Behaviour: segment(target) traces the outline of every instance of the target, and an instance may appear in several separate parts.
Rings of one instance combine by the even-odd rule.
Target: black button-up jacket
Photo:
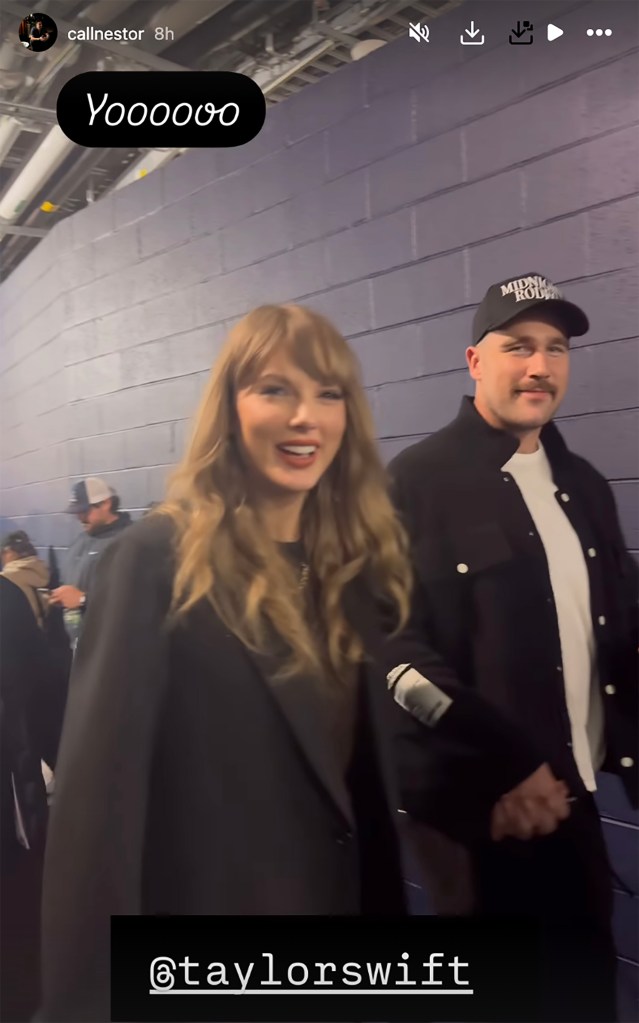
[[[417,582],[413,620],[403,638],[406,660],[424,661],[424,641],[434,650],[427,677],[450,692],[451,683],[471,687],[504,715],[566,782],[577,797],[585,792],[572,753],[570,723],[566,705],[558,620],[544,547],[516,482],[502,467],[517,450],[517,439],[488,425],[476,410],[472,398],[464,398],[458,417],[442,430],[400,453],[390,464],[395,499],[411,538]],[[589,574],[592,618],[605,718],[607,754],[604,768],[619,775],[634,806],[639,803],[638,744],[638,574],[636,564],[626,550],[611,489],[606,481],[587,461],[569,451],[555,424],[549,423],[540,436],[551,465],[559,508],[567,515],[580,540]],[[411,635],[415,641],[415,657],[411,657]]]

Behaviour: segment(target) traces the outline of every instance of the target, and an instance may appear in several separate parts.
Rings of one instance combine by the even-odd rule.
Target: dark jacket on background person
[[[17,836],[16,823],[17,807],[28,845],[37,846],[43,843],[48,813],[45,787],[41,769],[41,744],[43,694],[47,684],[46,647],[26,597],[20,588],[0,574],[0,744],[2,799],[2,831],[0,836],[3,866],[12,862],[19,847],[23,847]]]
[[[46,790],[41,768],[40,734],[42,729],[43,690],[46,686],[44,639],[23,591],[0,574],[0,951],[2,962],[2,982],[0,986],[0,1018],[4,1020],[26,1020],[31,1018],[39,1002],[40,966],[40,907],[42,868],[48,814]]]
[[[80,534],[68,549],[65,561],[63,580],[65,584],[74,586],[88,596],[90,592],[96,565],[101,555],[118,535],[132,523],[128,512],[119,512],[115,521],[109,524],[97,528],[91,532],[84,532]]]
[[[488,425],[476,411],[472,399],[464,398],[458,417],[442,430],[400,453],[390,465],[396,503],[411,536],[418,588],[412,625],[403,637],[404,659],[410,662],[412,641],[419,661],[427,641],[434,651],[427,675],[437,685],[458,684],[472,688],[517,728],[540,761],[548,761],[556,776],[565,780],[576,797],[586,793],[572,754],[570,723],[565,701],[559,630],[544,548],[516,483],[502,468],[518,448],[517,439]],[[569,451],[556,426],[550,422],[540,434],[558,489],[557,500],[579,537],[588,570],[597,661],[605,716],[606,760],[602,768],[620,776],[632,805],[638,806],[639,784],[637,761],[639,710],[638,661],[638,574],[636,564],[626,550],[610,485],[586,460]],[[451,748],[449,754],[433,752],[433,770],[439,773],[461,771],[458,751]],[[418,793],[411,809],[420,814]]]

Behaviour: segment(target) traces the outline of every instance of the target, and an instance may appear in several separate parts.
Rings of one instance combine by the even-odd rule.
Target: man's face
[[[569,376],[569,341],[553,314],[536,310],[532,313],[523,314],[498,330],[487,334],[478,345],[468,349],[466,354],[470,372],[476,383],[475,402],[478,410],[489,423],[497,428],[520,434],[540,429],[552,419],[566,392]]]
[[[98,504],[89,506],[88,510],[77,513],[77,517],[86,532],[91,533],[97,528],[108,523],[110,516],[110,499]]]

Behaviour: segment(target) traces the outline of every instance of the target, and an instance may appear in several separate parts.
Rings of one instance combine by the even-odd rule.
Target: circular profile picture
[[[31,13],[21,20],[19,28],[19,38],[24,47],[35,52],[47,51],[56,42],[58,34],[57,26],[51,17],[42,13]]]

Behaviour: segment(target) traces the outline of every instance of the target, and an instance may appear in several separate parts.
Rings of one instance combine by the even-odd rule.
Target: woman
[[[392,753],[387,737],[388,692],[374,654],[380,635],[376,601],[391,608],[399,625],[408,614],[410,575],[404,535],[392,509],[356,362],[346,342],[322,316],[296,306],[266,306],[253,311],[235,327],[213,370],[196,418],[191,442],[171,484],[168,501],[124,533],[103,556],[74,665],[47,852],[44,904],[44,1020],[109,1019],[109,917],[113,914],[347,914],[404,913],[404,902],[395,819]]]

